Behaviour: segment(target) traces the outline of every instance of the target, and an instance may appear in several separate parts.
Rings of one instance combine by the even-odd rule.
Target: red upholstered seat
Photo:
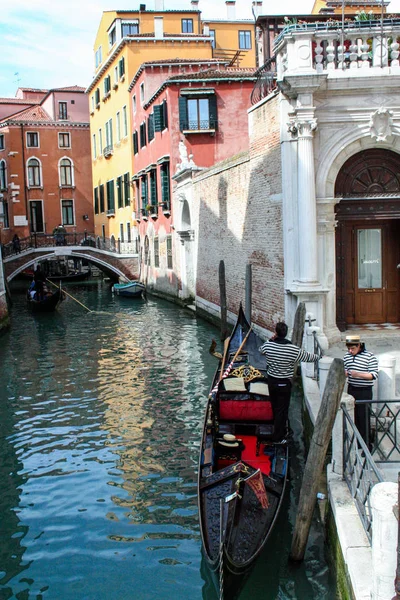
[[[219,410],[221,420],[234,421],[269,421],[273,420],[273,413],[270,401],[251,400],[220,399]]]

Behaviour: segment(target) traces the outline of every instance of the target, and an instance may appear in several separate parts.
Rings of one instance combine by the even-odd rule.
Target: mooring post
[[[247,320],[251,325],[252,302],[252,267],[250,263],[246,264],[245,285],[245,315]]]
[[[305,467],[300,495],[294,532],[291,549],[290,558],[295,561],[303,560],[315,505],[320,476],[322,471],[328,446],[331,438],[332,430],[345,382],[345,373],[342,359],[335,358],[330,368],[320,408],[317,417]]]
[[[303,338],[304,332],[306,311],[306,307],[304,302],[300,302],[296,310],[294,321],[292,336],[291,342],[298,347],[302,347]]]
[[[226,291],[225,268],[224,262],[222,259],[219,264],[219,280],[220,296],[221,318],[221,340],[225,340],[227,336],[227,314]]]

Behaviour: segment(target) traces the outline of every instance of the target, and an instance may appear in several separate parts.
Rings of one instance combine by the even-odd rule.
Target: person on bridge
[[[18,236],[16,232],[12,240],[13,249],[16,255],[17,254],[21,253],[21,248],[19,236]]]
[[[301,362],[318,362],[319,356],[306,351],[293,344],[290,340],[286,339],[288,328],[284,322],[277,322],[275,330],[275,335],[259,348],[260,352],[266,356],[266,364],[270,397],[274,413],[274,441],[279,441],[283,444],[286,440],[286,432],[293,377],[296,365]]]
[[[57,246],[65,245],[66,240],[65,235],[66,237],[66,230],[62,224],[59,224],[53,231],[53,235],[55,239],[55,242]]]
[[[355,398],[355,424],[359,432],[370,450],[370,404],[359,402],[365,400],[372,400],[373,396],[373,387],[375,382],[378,378],[378,361],[374,354],[367,351],[359,335],[347,335],[346,340],[347,352],[343,357],[345,373],[348,378],[348,386],[347,393]]]

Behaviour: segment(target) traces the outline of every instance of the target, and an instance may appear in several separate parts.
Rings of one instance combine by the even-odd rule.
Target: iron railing
[[[251,103],[254,105],[267,96],[277,88],[276,77],[277,79],[276,66],[276,56],[273,56],[266,61],[263,66],[256,71],[257,79],[251,94]]]
[[[375,463],[396,463],[400,461],[400,437],[399,433],[400,421],[399,417],[400,411],[400,405],[398,400],[358,400],[356,404],[362,404],[367,405],[366,416],[366,441],[374,458]]]
[[[370,496],[372,488],[378,483],[383,482],[384,480],[372,457],[367,445],[361,436],[353,422],[344,404],[342,404],[343,418],[343,470],[344,478],[354,499],[358,512],[368,538],[371,544],[372,538],[372,513],[370,501]]]
[[[203,131],[216,130],[217,128],[218,121],[213,119],[205,119],[203,120],[190,120],[182,121],[181,124],[182,130],[191,131]]]

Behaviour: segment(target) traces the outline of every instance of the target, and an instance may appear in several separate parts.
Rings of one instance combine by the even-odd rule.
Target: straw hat
[[[353,334],[351,335],[347,335],[345,341],[346,345],[356,345],[361,344],[361,340],[360,335]]]
[[[223,436],[223,440],[219,440],[219,444],[225,447],[231,448],[235,448],[239,446],[239,441],[234,434],[224,434]]]

